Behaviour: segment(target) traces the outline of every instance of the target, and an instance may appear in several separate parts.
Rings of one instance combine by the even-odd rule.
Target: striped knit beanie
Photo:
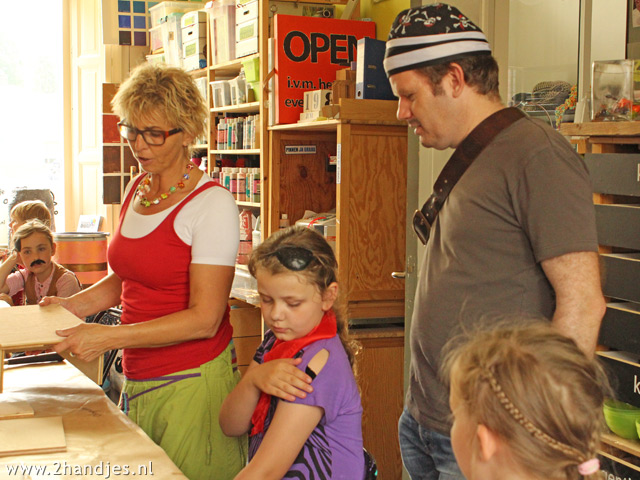
[[[491,50],[488,42],[482,31],[456,8],[442,3],[438,3],[415,8],[410,8],[399,13],[392,25],[386,45],[384,64],[387,76],[409,70],[436,64],[450,62],[463,57],[478,55],[491,55]]]

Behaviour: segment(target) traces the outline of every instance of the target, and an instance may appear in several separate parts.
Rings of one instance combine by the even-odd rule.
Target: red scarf
[[[324,314],[319,324],[310,332],[306,336],[288,341],[281,341],[276,339],[271,350],[264,355],[263,359],[263,363],[276,359],[288,358],[292,358],[302,349],[315,341],[334,337],[337,333],[337,326],[335,313],[331,309]],[[264,431],[264,423],[269,407],[272,396],[262,392],[251,419],[253,426],[251,431],[251,435],[255,435]]]

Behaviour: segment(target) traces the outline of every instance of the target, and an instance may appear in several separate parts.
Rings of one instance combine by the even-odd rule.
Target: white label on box
[[[288,146],[285,146],[285,154],[289,155],[294,154],[315,154],[317,150],[315,145],[292,145]]]

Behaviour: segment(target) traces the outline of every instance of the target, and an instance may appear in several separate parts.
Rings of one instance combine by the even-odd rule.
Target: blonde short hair
[[[13,206],[10,212],[10,217],[14,220],[20,223],[28,222],[28,220],[37,219],[41,221],[45,226],[50,227],[51,225],[51,213],[45,203],[40,200],[28,200],[17,203]]]
[[[130,122],[134,125],[150,115],[158,115],[172,125],[195,139],[204,135],[206,122],[209,113],[204,100],[191,75],[182,69],[161,64],[152,64],[145,62],[134,69],[128,78],[121,85],[111,102],[114,112],[124,121]]]
[[[584,476],[578,473],[578,465],[596,456],[604,425],[602,405],[610,390],[606,374],[596,359],[586,357],[573,340],[562,335],[548,322],[528,322],[524,324],[503,323],[496,328],[471,333],[454,339],[447,344],[442,373],[450,377],[451,389],[472,417],[502,438],[520,468],[542,479],[596,479],[599,474]]]

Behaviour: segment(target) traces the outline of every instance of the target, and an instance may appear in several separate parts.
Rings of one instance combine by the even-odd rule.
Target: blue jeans
[[[435,431],[421,427],[405,408],[400,418],[398,426],[399,432],[399,440],[403,464],[412,480],[465,480],[458,466],[452,448],[450,438]]]

